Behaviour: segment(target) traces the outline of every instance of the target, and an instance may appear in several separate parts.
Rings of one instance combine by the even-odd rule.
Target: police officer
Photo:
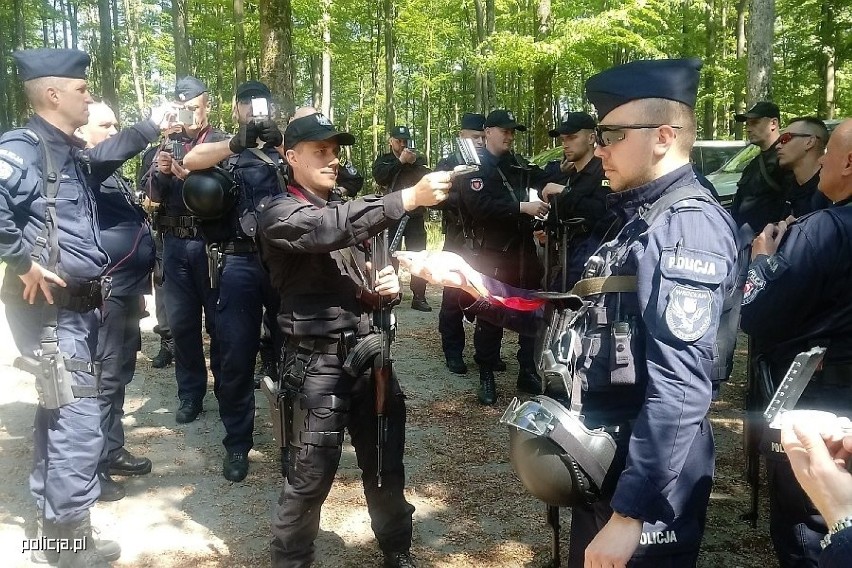
[[[459,291],[454,288],[444,288],[439,315],[439,330],[447,368],[452,372],[458,374],[467,374],[467,366],[463,357],[465,338],[463,323],[464,314],[459,303]],[[455,178],[448,199],[435,208],[442,210],[442,223],[445,236],[443,250],[463,254],[466,237],[470,230],[470,218],[463,210],[463,204],[461,200],[461,188],[462,178]],[[479,149],[484,147],[484,130],[485,116],[477,113],[465,113],[462,117],[459,138],[472,140],[475,147]],[[435,171],[451,171],[457,166],[465,163],[458,150],[441,159],[436,166]]]
[[[111,295],[104,301],[98,339],[97,360],[101,363],[100,392],[101,426],[105,439],[98,470],[102,501],[113,501],[123,498],[125,494],[123,487],[112,479],[111,475],[143,475],[151,472],[152,464],[148,458],[134,456],[124,447],[125,439],[122,421],[126,386],[132,380],[136,366],[136,353],[141,349],[141,333],[139,324],[144,306],[144,295],[151,292],[151,274],[154,263],[155,248],[148,219],[128,181],[116,172],[101,183],[96,196],[101,241],[110,258],[107,274],[112,278]],[[116,114],[103,102],[89,105],[89,122],[79,129],[79,134],[89,150],[118,134]],[[138,153],[143,150],[151,140],[139,137],[135,148]]]
[[[546,177],[541,169],[515,154],[511,149],[516,131],[525,131],[526,127],[516,121],[512,112],[500,109],[491,112],[485,122],[485,146],[482,152],[480,170],[464,178],[467,182],[462,189],[462,202],[472,218],[474,245],[474,264],[477,269],[508,284],[530,288],[539,288],[543,273],[535,249],[532,228],[532,218],[546,216],[549,206],[541,201],[529,202],[529,188],[542,189],[546,183]],[[494,371],[499,362],[503,330],[489,322],[477,320],[474,335],[475,360],[480,368],[479,403],[493,406],[497,398]],[[516,387],[523,392],[536,393],[541,392],[541,380],[536,371],[533,359],[534,336],[520,336],[517,356],[520,367]]]
[[[819,189],[833,204],[830,208],[810,213],[788,224],[783,221],[766,227],[754,241],[743,301],[741,327],[762,346],[761,354],[768,364],[773,383],[777,386],[796,354],[817,345],[827,347],[822,366],[803,393],[797,407],[826,410],[848,415],[852,402],[852,289],[849,282],[852,271],[852,206],[852,121],[847,120],[836,129],[828,143],[826,154],[821,159]],[[770,504],[770,533],[781,567],[818,566],[819,542],[828,530],[825,521],[805,496],[795,479],[787,457],[778,445],[778,431],[764,430],[763,450],[766,457]],[[790,128],[803,134],[805,125],[796,122]],[[783,146],[791,147],[792,139]]]
[[[421,177],[431,171],[427,166],[424,157],[408,146],[412,141],[411,131],[407,126],[401,125],[393,128],[389,136],[390,151],[380,155],[375,159],[372,168],[373,177],[378,185],[384,187],[387,193],[415,185]],[[410,212],[404,230],[404,247],[409,250],[425,249],[427,241],[424,218],[425,208]],[[426,281],[414,276],[409,283],[413,296],[410,308],[427,313],[433,311],[426,299]],[[395,235],[400,225],[391,226],[390,234]]]
[[[369,369],[350,375],[342,369],[351,338],[360,341],[369,333],[371,307],[362,306],[359,299],[372,293],[367,284],[367,271],[379,269],[374,292],[387,297],[398,296],[399,282],[392,267],[365,266],[365,241],[419,206],[430,206],[446,197],[448,174],[439,172],[422,178],[415,187],[402,189],[381,197],[371,196],[341,203],[333,194],[340,146],[354,143],[353,135],[339,131],[320,113],[293,120],[285,131],[287,158],[293,174],[286,195],[275,198],[260,217],[260,231],[263,256],[282,301],[278,321],[287,339],[283,378],[292,393],[289,414],[295,432],[290,432],[288,471],[273,523],[272,564],[275,568],[305,567],[312,564],[321,508],[333,481],[341,454],[344,429],[348,428],[361,468],[368,508],[386,567],[413,567],[410,553],[413,507],[403,498],[404,472],[403,462],[405,411],[404,399],[396,377],[391,377],[391,395],[387,410],[388,426],[382,470],[382,484],[378,484],[375,404]]]
[[[574,380],[582,380],[584,425],[588,428],[602,427],[613,433],[617,446],[614,463],[607,473],[598,502],[573,507],[568,566],[688,567],[697,563],[714,471],[713,437],[707,415],[712,397],[714,365],[725,358],[715,354],[725,299],[734,297],[737,251],[734,221],[698,184],[688,159],[696,130],[694,112],[700,65],[699,60],[634,61],[592,76],[586,83],[586,95],[598,109],[597,153],[612,187],[611,206],[621,222],[597,253],[604,262],[587,266],[590,276],[607,277],[609,284],[583,292],[588,308],[578,323],[582,338]],[[528,333],[541,325],[544,310],[521,312],[506,307],[512,297],[530,298],[531,294],[476,273],[457,259],[417,260],[410,270],[462,288],[478,300],[472,307],[479,315]]]
[[[560,231],[565,231],[567,248],[561,263],[567,267],[566,292],[580,279],[584,264],[601,243],[593,235],[593,229],[604,216],[607,208],[607,198],[610,193],[609,182],[605,177],[601,159],[595,155],[595,120],[586,112],[571,112],[565,114],[557,128],[548,132],[551,137],[559,138],[563,149],[564,159],[573,165],[567,171],[564,187],[546,186],[542,191],[542,198],[554,207],[560,224]],[[545,284],[554,289],[561,289],[561,275],[556,274],[557,280]],[[563,243],[560,238],[556,245],[560,247]]]
[[[196,146],[185,157],[184,166],[191,171],[210,167],[224,160],[238,187],[239,195],[237,204],[218,219],[202,222],[201,231],[211,251],[215,251],[218,281],[213,291],[219,295],[216,307],[216,327],[210,343],[216,343],[220,358],[220,374],[216,378],[214,391],[219,403],[219,411],[226,433],[223,443],[226,451],[222,473],[227,480],[241,482],[248,473],[248,452],[252,448],[255,409],[254,386],[254,369],[259,347],[263,308],[269,313],[276,313],[279,300],[262,265],[255,237],[257,233],[257,217],[271,198],[283,191],[280,175],[283,160],[277,148],[283,144],[282,134],[270,116],[254,116],[253,101],[264,99],[267,110],[273,96],[266,85],[257,81],[248,81],[238,86],[235,93],[234,116],[240,126],[238,133],[229,140]],[[273,345],[281,346],[277,326],[272,326]],[[257,148],[259,139],[263,148]]]
[[[829,134],[824,122],[814,117],[794,118],[780,135],[777,144],[778,163],[781,169],[793,172],[793,178],[790,182],[789,192],[787,198],[792,216],[797,218],[813,211],[827,207],[831,204],[822,192],[818,191],[820,164]]]
[[[748,224],[753,233],[758,233],[769,223],[775,223],[789,214],[786,198],[791,175],[778,167],[777,142],[780,135],[780,111],[776,104],[766,101],[760,101],[744,114],[738,114],[734,117],[736,121],[745,123],[749,142],[760,148],[760,153],[746,166],[737,184],[737,191],[731,209],[731,214],[739,226]]]
[[[206,331],[212,338],[214,331],[216,296],[210,288],[207,254],[204,241],[198,230],[198,219],[187,210],[182,197],[183,182],[189,171],[181,165],[183,155],[199,144],[222,141],[228,136],[208,123],[210,104],[206,86],[195,77],[189,76],[178,81],[175,90],[175,105],[192,112],[192,124],[187,124],[164,145],[148,152],[143,160],[143,186],[151,200],[161,204],[157,216],[158,229],[163,233],[163,260],[165,303],[174,343],[175,373],[180,404],[175,416],[177,424],[195,421],[203,408],[202,403],[207,387],[207,374],[201,332],[203,310]],[[218,347],[212,342],[210,354],[210,365],[215,377],[221,371]]]
[[[109,259],[101,244],[93,193],[86,176],[92,171],[80,157],[83,142],[73,136],[76,129],[87,122],[89,104],[93,101],[87,89],[86,70],[91,60],[85,52],[63,49],[39,49],[14,52],[13,56],[29,102],[35,113],[24,128],[4,133],[0,141],[0,259],[7,265],[2,292],[6,316],[18,349],[28,361],[18,361],[36,375],[41,396],[34,423],[34,464],[29,486],[35,501],[44,538],[88,539],[93,545],[79,551],[64,550],[45,559],[67,568],[102,568],[120,556],[120,549],[115,542],[93,541],[89,510],[100,494],[96,472],[103,444],[94,360],[97,343],[99,307],[107,292],[100,282]]]

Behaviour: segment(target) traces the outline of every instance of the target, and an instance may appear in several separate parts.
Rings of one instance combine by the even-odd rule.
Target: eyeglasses
[[[807,138],[812,137],[816,137],[816,135],[810,134],[801,133],[785,132],[779,136],[778,140],[778,144],[783,145],[788,144],[793,138],[798,137],[803,137]]]
[[[633,125],[598,125],[595,129],[596,141],[599,146],[604,147],[609,146],[615,143],[623,140],[626,136],[626,130],[653,129],[659,128],[663,126],[668,126],[674,129],[681,129],[683,126],[660,124],[635,124]]]

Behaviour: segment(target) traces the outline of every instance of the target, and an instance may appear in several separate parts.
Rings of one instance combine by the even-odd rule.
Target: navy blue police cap
[[[292,120],[288,125],[284,133],[285,145],[287,149],[292,149],[299,143],[305,141],[319,141],[323,140],[334,139],[341,145],[353,145],[355,142],[355,137],[350,133],[338,131],[327,117],[320,113],[315,114]]]
[[[198,79],[192,76],[186,76],[177,81],[174,94],[175,100],[183,102],[193,99],[208,91],[206,85]]]
[[[243,101],[252,98],[262,98],[271,99],[272,95],[269,87],[261,82],[252,80],[240,84],[237,88],[235,93],[237,101]]]
[[[573,134],[581,130],[587,129],[591,130],[596,127],[596,123],[593,117],[589,114],[585,112],[569,112],[564,114],[557,128],[549,131],[550,137],[558,137],[561,135],[568,135]]]
[[[389,137],[402,140],[410,140],[411,136],[410,131],[408,127],[404,125],[397,125],[392,129]]]
[[[485,127],[498,127],[508,129],[512,129],[520,131],[526,131],[526,127],[524,125],[517,122],[514,115],[511,111],[504,109],[497,109],[490,112],[485,123]]]
[[[37,49],[21,50],[13,53],[13,57],[18,69],[18,76],[22,82],[44,77],[58,77],[80,79],[86,79],[86,71],[91,62],[90,56],[85,52],[74,49],[60,49],[41,48]]]
[[[461,125],[461,130],[483,131],[485,126],[486,117],[481,114],[468,112],[462,116]]]
[[[640,60],[613,67],[591,77],[586,82],[585,87],[587,99],[596,107],[599,121],[616,108],[633,100],[652,98],[660,98],[680,102],[694,109],[695,105],[702,61],[696,58],[683,59]]]

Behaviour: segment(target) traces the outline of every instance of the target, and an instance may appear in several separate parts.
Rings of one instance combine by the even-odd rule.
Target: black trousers
[[[420,215],[410,216],[403,233],[400,249],[403,248],[408,251],[418,251],[425,250],[427,246],[427,238],[424,217]],[[411,276],[410,288],[414,296],[418,298],[425,298],[425,294],[427,281],[419,277]],[[398,223],[391,225],[388,229],[388,244],[392,241],[398,230],[399,224]],[[395,258],[392,262],[395,268],[399,268]],[[384,267],[376,267],[380,269]]]
[[[310,566],[314,558],[314,542],[318,533],[321,508],[331,488],[341,458],[343,431],[348,429],[362,475],[362,480],[372,529],[383,552],[401,552],[410,549],[414,507],[406,501],[403,493],[405,480],[403,463],[405,415],[404,398],[396,378],[392,380],[392,395],[388,402],[388,433],[383,455],[382,486],[377,485],[377,421],[374,409],[374,391],[368,372],[354,379],[342,370],[339,357],[335,354],[311,353],[288,349],[285,355],[284,374],[291,372],[297,359],[307,367],[299,391],[313,408],[303,411],[300,422],[304,433],[324,433],[313,437],[317,445],[305,443],[302,447],[290,447],[289,469],[272,523],[271,555],[273,568],[298,568]]]
[[[464,313],[460,306],[459,298],[466,294],[458,288],[444,287],[438,319],[438,329],[441,336],[442,348],[446,358],[461,357],[465,347],[465,334],[463,322]]]
[[[106,471],[111,460],[124,445],[125,439],[122,421],[126,387],[132,380],[136,367],[137,353],[141,348],[141,334],[139,324],[142,313],[142,296],[133,295],[129,296],[111,296],[104,302],[100,327],[98,337],[97,360],[101,362],[101,378],[99,400],[101,415],[101,428],[106,439],[99,463],[99,470]]]

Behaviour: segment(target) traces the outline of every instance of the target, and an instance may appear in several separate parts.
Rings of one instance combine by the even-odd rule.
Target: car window
[[[754,145],[749,145],[741,150],[724,164],[719,171],[726,173],[741,173],[752,159],[758,155],[760,151],[758,146]]]

